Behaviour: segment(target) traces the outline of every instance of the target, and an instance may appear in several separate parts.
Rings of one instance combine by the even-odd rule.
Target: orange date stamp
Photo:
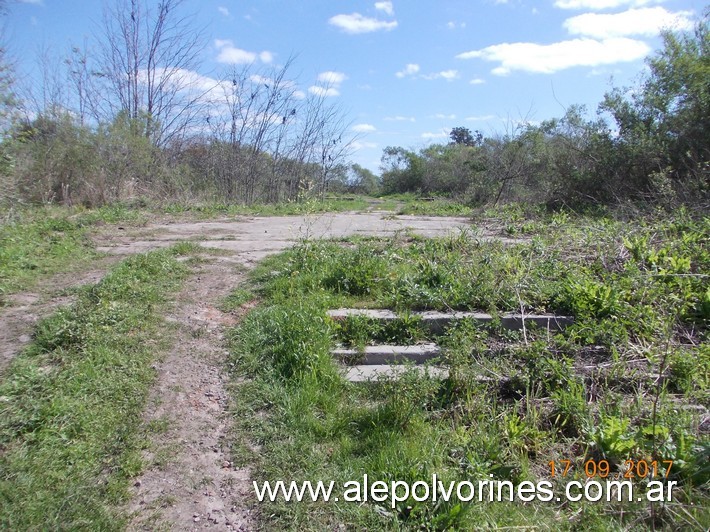
[[[628,479],[641,479],[658,477],[659,473],[665,478],[669,478],[673,464],[673,460],[637,460],[627,459],[623,463],[621,472],[613,472],[609,461],[604,459],[598,460],[591,459],[584,462],[583,468],[584,475],[588,478],[592,478],[596,477],[603,478],[614,477]],[[574,463],[570,460],[561,459],[559,460],[552,460],[548,462],[551,478],[566,477],[572,473],[574,468]]]

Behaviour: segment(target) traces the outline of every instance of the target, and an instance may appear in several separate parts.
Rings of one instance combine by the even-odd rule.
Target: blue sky
[[[206,42],[200,76],[217,79],[233,66],[248,63],[277,68],[292,55],[297,56],[292,72],[302,92],[328,90],[328,98],[345,109],[357,138],[352,160],[377,171],[382,150],[390,145],[419,148],[433,142],[446,142],[451,127],[463,126],[489,134],[502,132],[521,119],[536,122],[563,114],[566,106],[584,103],[592,113],[610,86],[630,85],[644,67],[643,59],[660,46],[659,29],[670,25],[688,29],[702,14],[706,2],[689,0],[548,0],[535,2],[523,0],[395,0],[391,1],[279,0],[185,0],[184,11],[194,14],[196,24],[206,28]],[[10,52],[17,59],[19,74],[31,76],[39,49],[44,45],[59,57],[73,44],[80,44],[99,32],[103,4],[98,1],[21,0],[11,4],[6,27]]]

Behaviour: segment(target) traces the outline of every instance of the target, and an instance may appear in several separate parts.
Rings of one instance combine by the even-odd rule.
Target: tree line
[[[407,192],[454,196],[472,204],[495,203],[501,201],[527,201],[558,206],[596,203],[609,204],[630,201],[649,201],[671,207],[680,203],[694,203],[706,206],[710,189],[710,45],[708,22],[709,10],[691,32],[663,32],[663,47],[647,61],[648,69],[639,86],[624,89],[616,88],[607,93],[597,109],[597,117],[590,119],[584,106],[570,106],[562,117],[535,124],[525,121],[510,124],[504,133],[487,137],[463,127],[453,128],[447,145],[433,145],[417,151],[400,147],[387,147],[382,157],[381,187],[384,193]]]
[[[453,128],[448,144],[435,144],[419,150],[391,146],[384,149],[379,176],[348,160],[352,145],[346,113],[325,98],[326,90],[302,93],[292,75],[295,58],[276,68],[253,65],[229,68],[216,77],[200,76],[200,55],[206,42],[204,30],[194,26],[182,0],[113,0],[106,6],[99,36],[81,46],[72,46],[59,62],[47,51],[38,58],[40,77],[28,87],[19,87],[4,49],[0,46],[0,203],[31,202],[97,205],[142,196],[175,200],[199,198],[241,203],[276,202],[341,191],[371,194],[412,193],[449,196],[473,205],[513,201],[544,203],[552,206],[649,200],[670,207],[685,202],[706,204],[710,187],[710,48],[707,10],[692,32],[663,32],[663,47],[646,61],[648,68],[638,86],[610,90],[591,119],[583,106],[570,106],[562,117],[534,123],[528,121],[510,122],[504,132],[487,136],[463,127]]]
[[[325,90],[303,93],[292,76],[294,58],[277,67],[251,65],[229,68],[216,78],[200,75],[200,55],[206,45],[205,31],[194,26],[183,0],[118,0],[106,6],[98,38],[80,46],[73,46],[60,61],[46,51],[37,59],[40,78],[28,87],[17,87],[5,51],[0,59],[0,89],[3,124],[0,199],[12,201],[74,203],[98,205],[140,195],[167,198],[213,198],[242,203],[290,201],[307,194],[324,194],[334,177],[342,174],[351,146],[345,112],[325,99]]]

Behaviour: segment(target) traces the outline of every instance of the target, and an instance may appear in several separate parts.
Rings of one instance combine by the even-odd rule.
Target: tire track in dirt
[[[224,328],[237,324],[234,316],[220,312],[216,307],[224,296],[241,281],[241,275],[235,274],[233,265],[208,259],[200,265],[187,282],[166,318],[172,328],[173,348],[156,367],[158,375],[149,399],[145,419],[146,425],[165,426],[164,431],[154,435],[144,457],[149,466],[135,482],[133,499],[129,508],[132,518],[130,528],[136,530],[193,530],[209,528],[223,530],[249,530],[253,528],[248,504],[249,470],[232,465],[229,436],[231,425],[228,413],[229,398],[226,389],[228,377],[224,371],[228,354],[224,346]]]

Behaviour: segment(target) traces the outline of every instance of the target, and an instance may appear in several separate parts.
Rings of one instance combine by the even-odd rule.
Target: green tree
[[[385,148],[381,159],[382,181],[383,193],[390,193],[421,192],[423,185],[425,170],[425,164],[423,158],[418,155],[414,152],[400,147],[390,147]]]
[[[350,167],[350,172],[351,176],[349,180],[350,185],[355,191],[369,195],[374,195],[378,193],[380,185],[378,176],[368,169],[363,167],[357,163],[353,163]]]
[[[480,149],[463,143],[453,143],[446,145],[434,144],[420,151],[420,155],[426,164],[422,186],[422,192],[429,194],[439,194],[460,196],[466,192],[484,168],[484,163]]]
[[[41,114],[33,120],[17,124],[13,130],[12,146],[15,163],[14,173],[22,197],[32,202],[41,203],[51,202],[96,204],[101,202],[101,191],[96,189],[94,178],[97,170],[98,160],[94,134],[89,128],[80,125],[70,113],[53,110],[45,114]]]
[[[638,90],[628,92],[618,89],[607,94],[599,109],[611,114],[619,131],[616,143],[618,168],[623,168],[623,173],[616,175],[618,187],[632,195],[657,195],[670,187],[677,191],[685,191],[687,199],[707,195],[710,158],[710,55],[710,35],[708,27],[709,9],[693,31],[680,33],[663,32],[663,48],[647,61],[649,71]]]
[[[454,144],[472,147],[481,145],[483,141],[483,135],[480,131],[476,131],[473,133],[467,128],[459,126],[452,129],[450,133],[451,142]]]

